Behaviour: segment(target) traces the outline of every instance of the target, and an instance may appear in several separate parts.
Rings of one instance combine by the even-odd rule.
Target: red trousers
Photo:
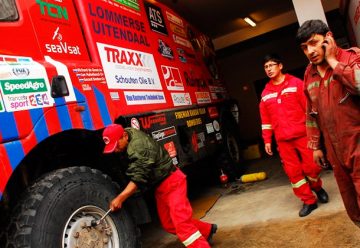
[[[312,204],[316,202],[316,198],[312,191],[319,191],[322,186],[322,182],[319,176],[321,169],[313,160],[313,151],[307,148],[307,140],[306,136],[288,141],[282,141],[278,142],[278,145],[280,156],[283,161],[284,170],[288,177],[292,185],[295,195],[299,198],[306,204]]]
[[[186,177],[178,168],[158,186],[155,192],[158,214],[163,228],[168,232],[177,235],[180,240],[186,247],[195,248],[209,248],[210,246],[206,239],[209,236],[211,228],[211,224],[197,220],[192,219],[192,209],[189,201],[187,197],[187,186]]]
[[[338,186],[340,192],[342,197],[345,208],[349,217],[356,225],[360,227],[360,147],[359,142],[356,146],[355,141],[357,140],[353,139],[353,143],[349,142],[348,145],[350,151],[351,147],[357,147],[353,152],[347,163],[342,163],[337,158],[336,153],[331,144],[326,145],[327,151],[327,155],[331,163]]]

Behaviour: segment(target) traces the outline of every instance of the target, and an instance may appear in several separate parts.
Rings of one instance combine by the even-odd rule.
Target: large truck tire
[[[241,142],[238,125],[232,115],[228,114],[224,119],[223,117],[222,125],[221,130],[222,128],[222,136],[224,144],[218,160],[220,167],[223,171],[229,178],[230,180],[234,180],[240,176],[245,172],[246,168],[243,163],[243,160],[241,152],[244,145]]]
[[[35,248],[78,248],[83,247],[106,248],[129,248],[140,247],[140,243],[137,236],[138,231],[131,217],[124,207],[118,211],[110,214],[98,225],[94,227],[91,226],[91,220],[98,220],[108,210],[110,200],[114,198],[119,191],[115,183],[110,178],[99,171],[85,167],[70,167],[72,168],[61,169],[50,173],[35,183],[26,193],[23,199],[16,209],[16,213],[13,216],[7,229],[6,248],[22,247]]]

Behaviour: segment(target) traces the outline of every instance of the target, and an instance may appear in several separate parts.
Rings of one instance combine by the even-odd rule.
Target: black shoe
[[[212,238],[215,233],[216,233],[217,229],[218,228],[216,224],[211,224],[211,228],[210,233],[207,239],[208,243],[211,245],[213,242]]]
[[[327,203],[329,201],[329,197],[326,191],[322,188],[320,190],[316,192],[315,190],[315,192],[319,201],[319,202],[323,203]]]
[[[311,212],[317,208],[317,203],[313,203],[315,204],[303,204],[303,206],[299,213],[299,216],[302,217],[309,215]]]

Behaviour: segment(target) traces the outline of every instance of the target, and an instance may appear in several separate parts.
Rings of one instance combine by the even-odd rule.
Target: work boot
[[[213,242],[212,238],[215,233],[216,233],[217,229],[218,228],[216,224],[211,224],[211,229],[209,235],[207,239],[208,242],[211,246],[213,243]]]
[[[323,203],[327,203],[329,201],[329,197],[326,191],[322,188],[318,191],[315,191],[316,194],[319,201],[319,202]]]
[[[299,212],[299,215],[300,217],[304,217],[308,215],[314,210],[317,208],[317,203],[311,204],[306,204],[304,203],[302,208]]]

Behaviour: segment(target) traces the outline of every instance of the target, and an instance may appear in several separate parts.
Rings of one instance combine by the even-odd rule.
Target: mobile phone
[[[322,43],[322,47],[325,51],[326,47],[324,44],[328,44],[328,42],[325,38],[324,41]]]

